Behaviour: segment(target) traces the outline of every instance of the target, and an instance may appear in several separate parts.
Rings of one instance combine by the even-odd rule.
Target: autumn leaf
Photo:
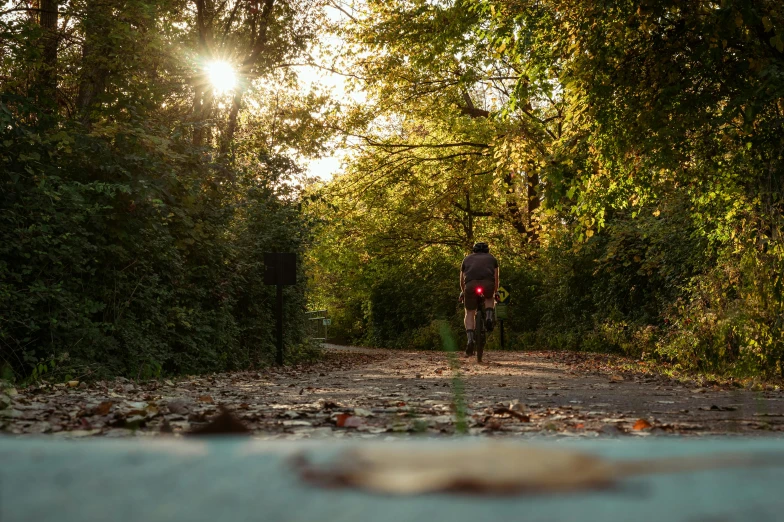
[[[99,415],[103,416],[109,413],[113,405],[113,401],[103,401],[91,411],[95,415]]]
[[[187,434],[192,436],[215,435],[230,435],[247,434],[251,432],[246,425],[238,419],[227,409],[221,407],[221,412],[215,417],[205,426],[196,429]]]
[[[641,418],[637,420],[633,426],[633,430],[638,431],[648,429],[652,427],[651,423],[646,420]]]

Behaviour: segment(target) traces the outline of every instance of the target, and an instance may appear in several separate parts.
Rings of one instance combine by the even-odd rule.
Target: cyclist
[[[486,316],[479,319],[485,321],[486,331],[491,332],[494,326],[494,311],[495,299],[499,286],[499,265],[497,259],[489,253],[488,243],[478,242],[472,248],[472,253],[465,257],[461,265],[460,278],[460,286],[461,290],[460,301],[465,303],[465,318],[464,322],[467,336],[466,356],[473,356],[475,345],[474,333],[478,298],[477,288],[481,288],[485,298]]]

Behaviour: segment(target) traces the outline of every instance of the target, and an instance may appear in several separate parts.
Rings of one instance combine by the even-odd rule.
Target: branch
[[[10,13],[22,11],[31,12],[42,12],[43,10],[38,8],[26,7],[18,7],[16,8],[9,9],[2,11],[0,11],[0,16],[2,16]]]
[[[351,19],[353,22],[357,22],[358,20],[350,13],[346,10],[337,2],[330,2],[331,6],[333,7],[341,12]]]
[[[421,148],[434,149],[461,147],[473,147],[486,149],[491,147],[490,145],[482,143],[468,142],[461,142],[438,144],[387,144],[375,142],[368,137],[362,136],[356,136],[366,140],[369,145],[381,148],[390,148],[408,150],[413,150]]]
[[[242,5],[242,2],[238,0],[235,5],[231,12],[227,22],[226,23],[221,42],[221,46],[225,45],[227,37],[228,37],[230,30],[235,18],[240,6]]]
[[[469,215],[475,217],[491,217],[495,215],[491,212],[481,211],[475,211],[470,209],[463,206],[459,203],[455,201],[453,204],[456,208]]]
[[[283,63],[275,66],[276,68],[297,67],[302,67],[309,66],[324,70],[338,75],[357,79],[362,80],[367,80],[369,78],[350,73],[345,73],[337,70],[333,68],[308,61],[309,62],[297,63]]]
[[[267,41],[267,31],[274,6],[275,0],[265,0],[261,13],[261,20],[262,24],[258,30],[258,36],[251,53],[242,63],[242,68],[243,72],[250,68],[254,64],[266,45]]]

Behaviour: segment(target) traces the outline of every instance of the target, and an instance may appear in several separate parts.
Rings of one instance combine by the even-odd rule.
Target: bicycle
[[[477,286],[476,291],[478,303],[475,318],[475,327],[474,331],[475,349],[478,363],[481,363],[487,338],[487,331],[485,322],[486,314],[486,310],[484,289]],[[467,349],[466,355],[470,357],[474,353],[469,353]]]

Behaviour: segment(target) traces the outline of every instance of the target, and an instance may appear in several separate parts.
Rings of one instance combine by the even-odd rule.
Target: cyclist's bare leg
[[[470,356],[473,354],[475,346],[474,333],[476,317],[476,311],[466,309],[464,322],[466,330],[467,340],[465,355]]]
[[[475,329],[475,324],[476,310],[469,310],[465,309],[465,317],[464,322],[466,331]]]

